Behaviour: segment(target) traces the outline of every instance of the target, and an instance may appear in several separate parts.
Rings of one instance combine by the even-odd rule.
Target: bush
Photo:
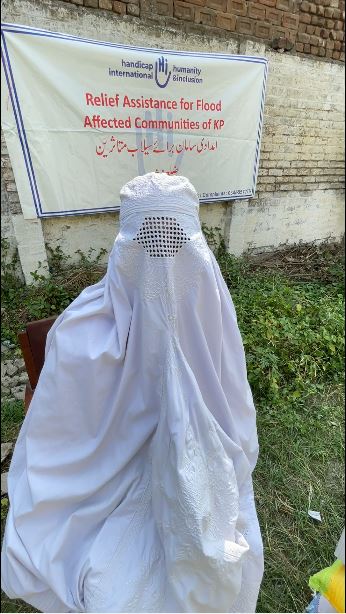
[[[218,228],[210,229],[204,226],[203,231],[218,260],[223,275],[232,295],[236,307],[239,325],[245,346],[250,383],[256,399],[276,406],[284,404],[289,400],[298,400],[313,392],[321,385],[328,382],[338,383],[343,377],[344,337],[343,293],[341,279],[331,272],[332,283],[319,282],[303,283],[284,278],[283,274],[259,270],[251,271],[250,261],[245,258],[237,259],[228,254]],[[99,262],[107,250],[101,250],[97,255],[92,248],[86,255],[77,249],[80,261],[72,266],[69,258],[58,248],[49,250],[50,277],[46,277],[38,271],[31,273],[37,284],[29,286],[20,283],[15,276],[15,259],[7,260],[8,246],[3,245],[4,255],[2,269],[2,298],[5,309],[2,331],[2,337],[16,344],[18,331],[29,321],[60,314],[85,287],[97,281],[106,270]],[[335,266],[332,260],[330,267]]]
[[[76,297],[87,286],[97,282],[105,271],[105,267],[100,265],[100,261],[107,250],[103,249],[94,255],[95,249],[91,247],[86,255],[79,250],[75,251],[79,256],[79,262],[70,265],[70,257],[64,254],[59,246],[54,250],[47,246],[49,265],[49,277],[45,276],[42,266],[39,262],[39,268],[31,274],[36,284],[26,285],[18,280],[15,274],[15,267],[16,259],[9,259],[9,246],[7,240],[2,240],[2,251],[3,255],[2,262],[1,288],[2,302],[4,309],[1,339],[16,345],[18,333],[28,322],[60,314]]]
[[[270,405],[281,406],[292,400],[302,400],[311,393],[315,393],[325,383],[337,383],[343,380],[344,368],[344,315],[343,270],[337,267],[335,262],[330,262],[332,283],[323,283],[313,280],[309,283],[293,281],[278,273],[251,270],[251,260],[244,258],[238,259],[228,254],[218,228],[213,230],[204,228],[205,235],[218,260],[223,275],[232,295],[245,348],[250,382],[255,398]]]

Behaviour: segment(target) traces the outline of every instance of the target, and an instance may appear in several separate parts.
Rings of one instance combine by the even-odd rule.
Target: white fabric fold
[[[258,453],[255,410],[247,378],[244,352],[233,303],[216,261],[200,230],[197,193],[186,178],[150,173],[127,183],[121,193],[120,230],[109,258],[107,272],[100,282],[84,290],[56,321],[47,338],[45,364],[16,444],[8,478],[10,506],[2,551],[2,587],[9,597],[19,597],[44,612],[254,612],[263,572],[263,552],[252,487],[252,475]]]

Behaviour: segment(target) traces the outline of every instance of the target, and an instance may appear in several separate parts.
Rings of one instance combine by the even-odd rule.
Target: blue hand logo
[[[168,61],[162,56],[159,60],[155,62],[155,80],[157,84],[160,88],[165,88],[167,85],[169,81],[171,75],[171,71],[170,70],[167,76],[168,68]],[[159,82],[158,75],[159,73],[164,74],[162,75],[166,76],[166,80],[162,83]]]

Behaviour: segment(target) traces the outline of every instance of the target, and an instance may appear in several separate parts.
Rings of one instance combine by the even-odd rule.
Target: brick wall
[[[316,56],[345,62],[345,0],[318,0],[311,2],[303,0],[153,0],[149,3],[145,0],[64,0],[74,4],[91,8],[108,10],[119,14],[145,18],[155,16],[168,17],[181,21],[199,24],[208,28],[214,28],[230,32],[239,36],[264,41],[277,49]]]
[[[345,61],[345,35],[344,31],[345,19],[345,1],[321,0],[318,2],[310,2],[303,0],[300,5],[298,32],[296,38],[295,49],[300,53],[310,53],[331,59]]]
[[[320,190],[344,190],[344,98],[343,83],[338,77],[340,71],[338,65],[327,62],[314,62],[271,51],[267,56],[269,60],[269,73],[261,151],[261,158],[257,190],[259,196],[265,192],[276,192]]]
[[[132,16],[139,17],[140,13],[139,0],[64,0],[78,6],[83,6],[87,8],[96,9],[108,10],[120,15],[124,15],[127,14]]]

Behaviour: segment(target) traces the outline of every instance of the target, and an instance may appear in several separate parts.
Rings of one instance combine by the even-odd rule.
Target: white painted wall
[[[233,206],[228,248],[231,253],[238,256],[247,250],[256,251],[269,251],[274,248],[288,244],[305,243],[341,240],[344,234],[345,226],[343,197],[340,191],[326,190],[318,190],[310,192],[288,192],[271,194],[267,197],[263,196],[253,201],[244,201],[237,203]]]

